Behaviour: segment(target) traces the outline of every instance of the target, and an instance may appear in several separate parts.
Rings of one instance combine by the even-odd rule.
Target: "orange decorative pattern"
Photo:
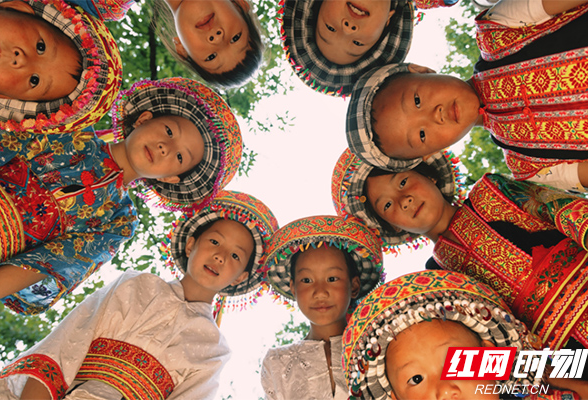
[[[17,254],[23,250],[25,246],[24,233],[21,217],[15,205],[4,189],[0,185],[0,225],[2,228],[0,231],[0,260],[4,261],[10,258],[15,254]]]
[[[60,367],[54,360],[42,354],[31,354],[16,361],[0,371],[0,379],[19,374],[32,376],[44,383],[46,387],[49,391],[52,399],[60,399],[64,397],[68,389],[68,385],[65,380]]]
[[[558,230],[578,243],[584,243],[588,229],[588,205],[583,199],[579,199],[566,205],[558,211],[555,220]]]
[[[174,384],[168,372],[153,356],[136,346],[118,340],[103,338],[98,338],[91,343],[88,353],[82,364],[75,378],[77,380],[95,380],[102,381],[118,389],[126,400],[154,400],[167,398],[174,389]]]

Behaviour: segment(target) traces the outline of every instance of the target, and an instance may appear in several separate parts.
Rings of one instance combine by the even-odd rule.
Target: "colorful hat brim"
[[[269,282],[277,293],[289,299],[295,300],[290,288],[290,266],[293,255],[299,251],[304,251],[311,247],[315,248],[324,245],[334,246],[340,249],[348,251],[356,262],[360,276],[361,287],[358,296],[360,298],[366,295],[383,280],[382,253],[379,240],[376,235],[361,222],[353,218],[344,218],[332,216],[316,216],[299,219],[286,225],[275,232],[271,239],[267,252],[266,266]]]
[[[103,22],[87,13],[80,8],[75,8],[60,0],[50,0],[44,1],[28,0],[28,4],[33,8],[35,15],[43,19],[61,31],[72,40],[82,56],[82,72],[80,81],[74,91],[67,96],[56,100],[40,102],[11,99],[0,99],[0,130],[22,130],[52,134],[78,130],[95,124],[110,110],[119,92],[122,79],[122,63],[118,49],[114,39]]]
[[[282,7],[281,30],[283,46],[293,70],[306,85],[319,92],[335,96],[346,96],[351,94],[354,84],[361,75],[374,67],[388,64],[392,62],[398,63],[404,60],[409,50],[412,36],[414,11],[411,1],[397,0],[396,11],[385,31],[385,35],[360,60],[348,65],[337,65],[327,60],[320,51],[315,40],[315,31],[316,21],[321,2],[316,0],[282,0],[280,4]]]

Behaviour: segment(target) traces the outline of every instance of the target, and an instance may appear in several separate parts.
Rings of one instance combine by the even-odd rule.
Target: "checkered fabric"
[[[414,168],[423,159],[402,160],[389,157],[382,152],[376,145],[373,140],[374,135],[371,120],[372,103],[377,92],[387,78],[395,74],[409,72],[407,64],[393,64],[373,69],[363,75],[354,86],[347,112],[346,127],[346,134],[349,147],[361,160],[375,167],[382,169],[398,172]]]
[[[82,72],[80,81],[72,93],[61,99],[40,102],[11,99],[0,99],[0,129],[16,129],[47,133],[61,133],[83,128],[95,124],[111,107],[119,92],[122,79],[122,64],[119,52],[112,36],[102,21],[95,18],[80,8],[73,8],[61,0],[27,0],[28,4],[33,8],[35,16],[41,18],[61,31],[71,39],[82,56]]]
[[[130,90],[122,92],[113,109],[113,126],[125,137],[131,133],[132,128],[125,128],[123,121],[129,115],[138,116],[142,111],[147,111],[183,117],[193,122],[201,133],[204,141],[204,159],[179,183],[168,183],[150,179],[145,180],[146,185],[154,191],[160,206],[174,210],[190,208],[198,209],[204,207],[220,189],[226,185],[237,171],[242,151],[242,139],[238,124],[230,109],[222,99],[211,89],[193,80],[182,78],[168,78],[157,81],[146,80],[136,83]]]
[[[366,207],[367,199],[364,192],[365,181],[374,167],[362,161],[347,148],[340,157],[337,162],[332,175],[331,192],[337,214],[342,216],[351,215],[361,220],[380,235],[386,250],[417,240],[420,236],[404,231],[397,231],[382,226],[374,212]],[[461,204],[464,199],[463,183],[457,165],[459,160],[448,150],[434,154],[423,161],[437,170],[440,177],[436,184],[446,200],[454,204]]]
[[[276,292],[289,299],[295,299],[290,290],[290,272],[291,258],[296,252],[306,250],[311,246],[315,248],[323,244],[336,247],[350,252],[357,265],[360,276],[361,287],[358,297],[360,298],[366,295],[383,281],[382,252],[377,236],[361,222],[353,217],[347,218],[332,216],[314,216],[300,219],[292,222],[278,230],[272,237],[267,251],[266,268],[268,272],[268,281]]]
[[[220,292],[219,295],[228,296],[241,296],[248,292],[256,291],[261,285],[265,276],[265,272],[260,263],[266,253],[270,237],[278,228],[277,220],[269,208],[257,198],[241,192],[231,191],[220,191],[209,205],[196,213],[185,214],[183,220],[176,226],[171,237],[170,252],[176,267],[185,273],[188,259],[185,252],[186,242],[196,231],[201,226],[220,219],[230,219],[241,223],[250,230],[255,242],[255,251],[254,265],[249,280],[245,280],[235,287],[229,287]]]
[[[376,66],[380,66],[393,62],[402,62],[406,56],[410,47],[412,35],[414,10],[411,1],[401,0],[392,0],[395,5],[395,13],[384,31],[383,36],[360,60],[348,65],[337,65],[327,60],[322,54],[316,44],[315,37],[316,20],[320,7],[321,1],[315,0],[282,0],[282,36],[283,46],[294,72],[299,76],[306,85],[320,92],[335,96],[346,96],[350,94],[356,81],[363,73]]]
[[[474,332],[483,340],[488,340],[500,347],[515,347],[519,350],[533,350],[542,348],[539,338],[530,332],[525,325],[514,317],[506,304],[491,288],[463,274],[441,270],[412,273],[395,279],[381,286],[364,299],[354,311],[343,335],[343,357],[346,379],[354,398],[365,398],[381,400],[390,399],[391,388],[385,372],[385,360],[388,343],[408,327],[432,319],[438,319],[459,322]],[[513,377],[508,381],[500,382],[506,385],[540,383],[526,380],[517,380]],[[530,374],[530,380],[535,378]]]

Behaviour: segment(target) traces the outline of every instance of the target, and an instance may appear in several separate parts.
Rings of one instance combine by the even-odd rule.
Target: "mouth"
[[[210,29],[213,20],[215,15],[214,13],[211,13],[196,23],[195,27],[198,29]]]
[[[360,18],[362,17],[366,17],[370,15],[369,11],[359,7],[351,2],[346,2],[347,6],[351,14],[352,15]]]
[[[324,305],[319,305],[321,306],[312,307],[312,310],[322,313],[326,312],[333,308],[334,306],[330,305],[332,306]]]
[[[210,273],[216,276],[220,275],[219,274],[217,270],[207,265],[204,265],[205,270],[206,270]]]
[[[144,147],[145,155],[145,156],[150,163],[154,162],[153,161],[153,156],[151,152],[147,146]]]
[[[414,214],[413,217],[414,218],[416,218],[418,214],[419,214],[423,207],[424,203],[424,201],[417,209]]]

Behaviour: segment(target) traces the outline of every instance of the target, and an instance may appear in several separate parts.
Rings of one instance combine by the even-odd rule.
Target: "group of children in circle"
[[[180,77],[141,81],[120,93],[122,64],[115,41],[102,21],[122,19],[133,0],[8,0],[0,2],[0,215],[2,219],[0,293],[4,305],[16,313],[33,314],[45,311],[113,257],[122,242],[132,237],[137,224],[137,214],[125,188],[138,185],[147,204],[183,213],[168,236],[163,256],[183,274],[179,281],[166,282],[154,275],[129,271],[82,302],[49,336],[0,371],[0,391],[6,398],[131,399],[214,399],[219,374],[231,351],[212,317],[215,298],[236,306],[251,301],[268,290],[296,303],[310,322],[309,335],[301,342],[267,351],[260,376],[267,399],[318,398],[476,398],[476,385],[493,382],[439,380],[448,346],[511,346],[519,350],[585,348],[588,344],[587,201],[568,191],[583,191],[588,181],[586,166],[586,7],[583,0],[502,0],[475,19],[481,56],[472,78],[465,82],[404,61],[410,47],[416,6],[422,9],[454,5],[456,1],[283,0],[278,11],[285,54],[296,74],[310,87],[327,95],[349,97],[346,131],[348,146],[333,170],[332,193],[337,215],[304,217],[279,228],[271,211],[255,196],[223,189],[236,173],[241,159],[242,139],[235,115],[215,91],[199,81]],[[245,82],[261,64],[262,40],[251,5],[244,0],[156,0],[155,27],[168,51],[210,85],[233,86]],[[514,178],[488,173],[465,196],[457,159],[445,148],[462,138],[475,124],[486,128],[503,151]],[[434,256],[424,270],[384,282],[382,253],[420,242],[422,236],[435,242]],[[552,392],[539,398],[567,399],[588,397],[585,380],[551,380]],[[91,127],[110,111],[113,129],[97,132]],[[531,371],[526,379],[512,378],[505,385],[540,383]]]

